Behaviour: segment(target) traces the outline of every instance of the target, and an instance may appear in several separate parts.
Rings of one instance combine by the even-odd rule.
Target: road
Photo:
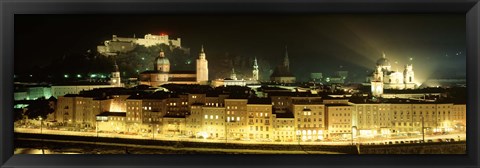
[[[179,141],[183,141],[213,143],[220,143],[224,142],[227,143],[250,144],[292,144],[299,145],[297,144],[308,145],[351,145],[352,141],[328,142],[323,141],[319,142],[267,142],[251,141],[233,140],[203,139],[184,138],[176,137],[166,137],[162,135],[155,135],[155,140]],[[84,136],[97,137],[97,132],[84,132],[68,131],[56,130],[42,129],[44,130],[29,128],[15,128],[14,131],[21,133],[36,133],[58,135],[65,135]],[[423,136],[418,136],[416,137],[401,138],[391,139],[369,139],[363,138],[354,140],[354,143],[369,144],[373,143],[378,144],[383,143],[381,144],[392,142],[393,144],[398,143],[402,141],[406,141],[421,140]],[[130,135],[110,133],[98,133],[99,137],[122,138],[129,139],[153,139],[153,136],[151,134],[147,136],[135,135]],[[466,134],[465,133],[461,134],[454,134],[425,136],[425,141],[431,140],[435,142],[438,139],[455,139],[455,141],[459,141],[459,136],[462,141],[466,140]]]

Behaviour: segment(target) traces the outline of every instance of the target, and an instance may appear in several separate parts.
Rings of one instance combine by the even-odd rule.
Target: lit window
[[[208,115],[205,115],[205,119],[208,119]]]

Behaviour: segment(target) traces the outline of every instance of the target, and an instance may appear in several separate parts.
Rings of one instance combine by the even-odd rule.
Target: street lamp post
[[[98,126],[98,121],[96,119],[96,133],[97,139],[99,137],[98,130],[99,129]]]
[[[424,124],[424,118],[422,115],[422,140],[424,144],[425,142],[425,134],[424,129],[425,131]]]
[[[40,122],[40,126],[41,130],[40,128],[40,134],[42,134],[43,126],[43,118],[41,117],[39,117],[41,124]]]
[[[355,131],[353,130],[356,130],[356,126],[352,126],[351,135],[351,142],[353,146],[354,144],[354,133]]]

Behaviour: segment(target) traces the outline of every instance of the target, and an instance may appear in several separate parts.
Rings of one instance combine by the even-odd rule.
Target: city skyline
[[[204,153],[337,154],[386,154],[390,153],[409,154],[446,153],[465,154],[467,96],[464,16],[455,14],[445,15],[416,14],[360,15],[233,15],[167,15],[157,16],[135,15],[19,15],[15,23],[14,130],[16,134],[16,155],[38,149],[63,153],[69,150],[73,140],[96,146],[98,142],[121,147],[114,152],[102,149],[79,148],[80,153],[96,154],[115,153],[137,154]]]
[[[344,70],[355,72],[355,76],[359,79],[373,71],[372,67],[376,61],[384,52],[394,65],[401,69],[403,65],[413,62],[415,69],[415,63],[430,62],[426,65],[422,65],[422,71],[417,73],[417,77],[425,79],[431,76],[435,78],[442,77],[464,77],[466,56],[465,55],[465,39],[464,18],[460,15],[429,15],[425,14],[397,15],[328,15],[308,16],[304,15],[282,16],[261,15],[257,17],[238,15],[226,16],[206,15],[194,16],[186,15],[164,16],[122,15],[102,15],[98,16],[88,15],[77,15],[55,16],[50,15],[24,16],[18,16],[15,45],[16,51],[15,71],[19,72],[33,66],[44,66],[50,63],[52,59],[68,55],[80,55],[89,50],[95,50],[96,46],[111,38],[112,34],[124,37],[141,37],[145,34],[167,34],[175,38],[182,38],[183,46],[191,49],[190,55],[195,56],[201,45],[205,45],[211,61],[228,58],[227,54],[251,59],[255,57],[261,59],[267,60],[272,70],[276,65],[280,64],[283,57],[283,47],[288,44],[292,71],[301,81],[307,81],[309,73],[318,72],[331,73],[335,70]],[[31,38],[48,40],[52,43],[37,43]],[[112,24],[103,24],[103,20],[111,20]],[[20,50],[20,48],[33,48],[30,50]]]

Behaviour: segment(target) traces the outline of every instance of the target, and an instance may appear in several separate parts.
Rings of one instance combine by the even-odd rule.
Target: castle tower
[[[170,69],[170,63],[168,58],[166,58],[164,52],[162,48],[161,50],[158,57],[155,60],[154,65],[154,69],[157,71],[161,72],[168,73]]]
[[[259,79],[259,71],[256,56],[254,60],[253,71],[253,80],[258,81]]]
[[[117,87],[121,87],[121,81],[119,68],[116,62],[116,61],[115,59],[114,64],[112,74],[111,73],[112,76],[110,81],[111,85],[115,85]]]
[[[199,54],[199,57],[196,62],[196,74],[197,82],[202,83],[208,82],[208,62],[206,58],[206,55],[204,51],[203,44],[201,47],[201,50]]]
[[[283,65],[285,67],[287,71],[290,71],[289,67],[289,63],[288,52],[287,46],[285,46],[285,55]]]

